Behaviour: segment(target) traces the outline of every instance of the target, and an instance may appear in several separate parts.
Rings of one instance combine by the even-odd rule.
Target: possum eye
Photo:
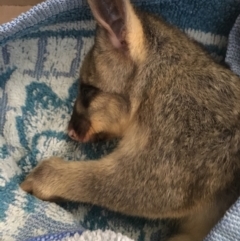
[[[99,89],[91,85],[83,84],[81,84],[80,89],[80,95],[83,106],[86,108],[88,107],[90,103],[97,94],[99,91]]]
[[[91,98],[93,96],[98,92],[98,88],[95,87],[91,85],[83,84],[82,83],[80,90],[82,96],[85,97]]]

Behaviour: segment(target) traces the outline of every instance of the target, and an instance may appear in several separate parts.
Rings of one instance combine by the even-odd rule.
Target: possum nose
[[[78,140],[78,137],[76,133],[73,129],[69,130],[68,133],[69,137],[73,139],[74,140]]]

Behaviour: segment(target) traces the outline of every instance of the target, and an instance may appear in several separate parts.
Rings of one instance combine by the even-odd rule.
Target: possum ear
[[[89,5],[94,16],[99,26],[107,32],[109,40],[114,47],[118,49],[128,49],[135,59],[138,55],[143,56],[144,51],[143,50],[144,35],[140,19],[139,19],[134,10],[129,0],[88,0]]]

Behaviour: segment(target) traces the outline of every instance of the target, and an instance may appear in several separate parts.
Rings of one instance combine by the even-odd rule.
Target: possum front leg
[[[219,204],[212,204],[214,203],[204,204],[199,202],[196,206],[183,209],[169,211],[169,207],[161,205],[166,201],[167,196],[162,196],[158,194],[158,181],[151,177],[150,169],[145,168],[139,169],[140,162],[135,161],[127,155],[123,155],[116,151],[111,154],[98,161],[79,161],[67,162],[57,157],[53,157],[47,160],[42,162],[35,168],[21,185],[22,189],[29,193],[31,193],[40,199],[48,201],[63,200],[67,200],[86,203],[89,203],[107,208],[111,210],[129,215],[156,219],[157,218],[179,218],[180,222],[180,234],[172,238],[168,241],[201,241],[217,221],[223,215],[224,207],[223,211],[219,211]],[[168,201],[170,207],[172,201],[170,197]]]
[[[117,159],[114,159],[118,156],[114,153],[102,159],[95,161],[75,161],[67,162],[57,157],[53,157],[40,163],[27,177],[25,181],[21,184],[21,188],[25,191],[32,194],[38,198],[46,201],[65,200],[87,203],[98,205],[112,210],[130,215],[139,216],[151,217],[155,218],[159,216],[156,208],[152,205],[149,195],[146,195],[147,185],[147,177],[140,182],[138,181],[140,173],[135,173],[131,166],[133,166],[133,160],[126,160],[128,158],[125,154]],[[130,163],[127,168],[124,163]],[[147,192],[151,194],[150,188]],[[123,162],[120,160],[124,158]]]
[[[129,215],[151,218],[174,218],[182,216],[180,219],[180,231],[179,235],[173,237],[168,241],[201,241],[210,230],[223,213],[219,211],[218,204],[212,205],[200,205],[196,208],[186,210],[174,211],[166,214],[161,206],[161,197],[156,201],[157,191],[153,189],[153,182],[143,178],[142,174],[131,169],[134,165],[132,160],[127,160],[130,169],[121,167],[125,165],[120,161],[113,160],[114,154],[106,157],[98,161],[91,161],[67,162],[57,157],[53,157],[40,163],[32,172],[21,185],[21,188],[27,192],[31,193],[40,199],[48,201],[54,201],[60,199],[95,204],[107,208],[111,210]],[[126,163],[127,156],[121,156],[121,158],[125,158],[124,163]]]

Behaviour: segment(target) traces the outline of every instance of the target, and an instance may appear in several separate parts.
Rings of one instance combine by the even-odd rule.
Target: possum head
[[[89,0],[88,3],[97,22],[97,31],[94,45],[85,58],[81,67],[80,76],[79,92],[68,128],[70,137],[76,141],[85,142],[122,136],[127,126],[130,124],[135,106],[128,91],[133,88],[132,83],[137,66],[144,61],[146,52],[144,45],[144,36],[141,22],[129,0]]]

